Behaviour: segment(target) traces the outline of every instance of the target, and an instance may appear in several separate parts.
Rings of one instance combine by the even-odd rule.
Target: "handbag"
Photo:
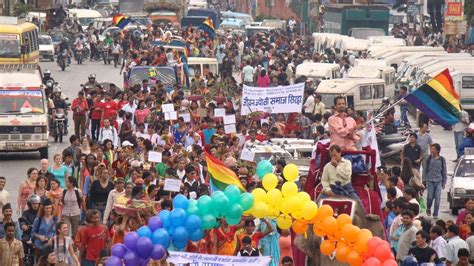
[[[409,185],[418,191],[424,190],[425,188],[425,187],[422,182],[421,177],[420,179],[419,175],[413,174],[409,181]]]

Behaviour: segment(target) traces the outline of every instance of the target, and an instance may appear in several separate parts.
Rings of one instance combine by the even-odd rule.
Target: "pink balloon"
[[[383,266],[398,266],[397,262],[393,259],[388,260],[384,261]]]
[[[381,262],[376,258],[375,257],[371,257],[367,259],[364,264],[367,266],[382,266]]]

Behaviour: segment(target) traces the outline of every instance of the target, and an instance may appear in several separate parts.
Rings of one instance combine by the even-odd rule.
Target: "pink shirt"
[[[358,132],[356,128],[357,126],[356,122],[352,117],[348,117],[345,113],[337,113],[331,116],[328,120],[329,129],[330,135],[331,145],[335,144],[340,146],[344,150],[356,150],[355,144],[359,141],[360,137]]]
[[[257,81],[258,88],[259,87],[269,87],[270,83],[270,79],[269,79],[268,75],[266,75],[263,77],[262,78],[259,74]]]
[[[144,123],[145,119],[146,116],[150,114],[150,110],[146,108],[142,110],[138,109],[135,112],[135,117],[138,124],[140,124]]]

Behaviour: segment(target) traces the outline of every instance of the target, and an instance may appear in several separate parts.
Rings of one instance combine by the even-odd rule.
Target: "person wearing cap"
[[[115,188],[111,191],[110,192],[107,199],[106,207],[104,213],[103,224],[106,225],[108,224],[108,220],[110,215],[110,213],[117,198],[121,196],[125,196],[125,181],[123,177],[117,177],[115,181]]]
[[[17,239],[21,239],[21,231],[18,222],[14,222],[13,217],[12,219],[13,211],[12,207],[10,203],[8,203],[3,206],[2,210],[3,218],[0,222],[0,239],[5,237],[4,225],[8,223],[14,223],[15,225],[15,238]]]

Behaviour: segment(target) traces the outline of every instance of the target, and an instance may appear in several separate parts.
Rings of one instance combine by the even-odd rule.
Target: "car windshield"
[[[0,90],[0,114],[20,114],[33,113],[44,114],[44,100],[42,91],[6,90]]]
[[[40,37],[38,42],[40,46],[41,45],[51,45],[52,43],[51,39],[47,37]]]
[[[457,168],[454,176],[457,177],[474,177],[474,160],[469,160],[465,159],[460,162]]]
[[[129,79],[129,85],[134,86],[132,85],[141,84],[144,79],[148,79],[152,83],[159,81],[167,87],[173,87],[176,83],[176,77],[175,73],[173,69],[168,67],[133,67],[131,71]]]
[[[12,34],[0,34],[0,58],[20,58],[20,46],[19,42],[18,35]]]

